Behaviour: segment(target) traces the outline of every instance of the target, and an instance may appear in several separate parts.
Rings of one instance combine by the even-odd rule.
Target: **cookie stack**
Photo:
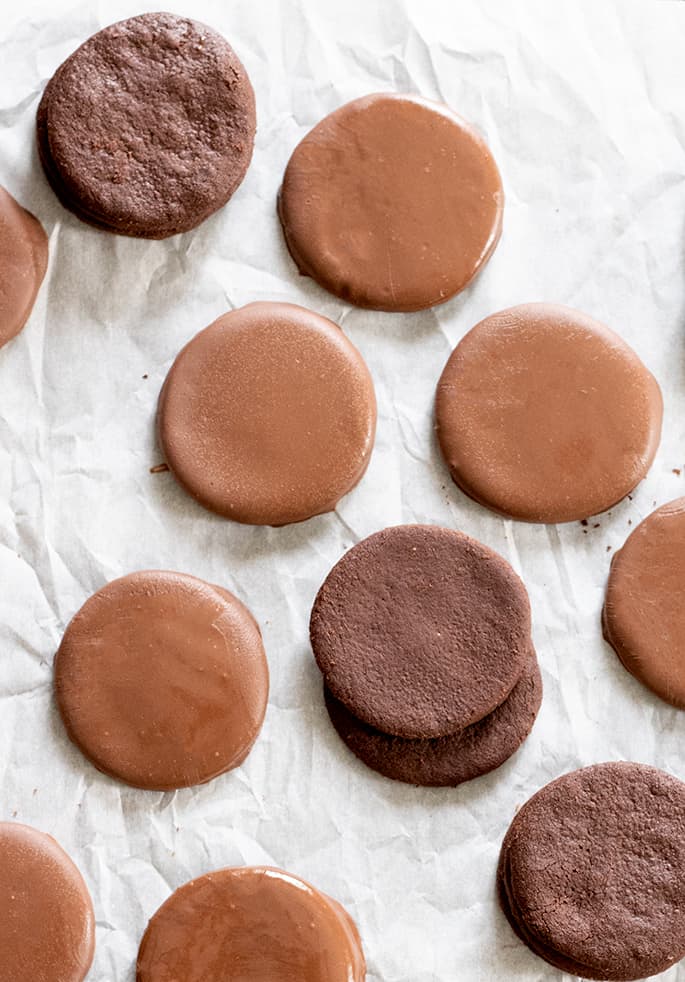
[[[685,784],[662,771],[641,764],[621,762],[595,765],[567,774],[543,788],[518,811],[505,838],[499,859],[498,884],[501,905],[515,933],[531,950],[558,969],[582,978],[609,980],[638,980],[664,971],[685,956]]]
[[[333,725],[346,745],[367,765],[387,777],[417,785],[454,786],[488,772],[502,764],[519,748],[533,726],[541,702],[542,682],[531,638],[530,606],[525,585],[501,556],[461,532],[433,526],[410,525],[388,528],[361,541],[336,564],[319,591],[311,614],[310,635],[314,654],[325,681],[325,701]]]
[[[62,203],[84,221],[106,230],[141,238],[162,239],[194,228],[225,204],[242,181],[252,155],[255,130],[255,102],[252,86],[238,57],[223,37],[201,23],[164,13],[149,13],[109,26],[86,41],[59,68],[46,87],[37,114],[38,151],[47,178]]]

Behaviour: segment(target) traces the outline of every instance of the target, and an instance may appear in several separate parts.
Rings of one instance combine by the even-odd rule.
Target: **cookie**
[[[60,66],[45,90],[37,116],[39,154],[47,177],[63,204],[84,220],[114,232],[144,238],[163,238],[192,229],[226,204],[243,179],[252,155],[255,129],[255,97],[244,67],[226,40],[206,25],[167,13],[148,13],[111,25],[90,38]]]
[[[201,505],[233,520],[249,524],[281,526],[334,510],[339,500],[357,484],[367,468],[375,436],[376,406],[372,379],[360,354],[334,322],[293,304],[256,302],[226,314],[196,336],[178,355],[167,377],[159,400],[158,436],[166,461],[177,480]]]
[[[602,619],[604,636],[628,671],[664,700],[681,709],[685,709],[685,608],[682,603],[685,590],[685,498],[681,498],[657,509],[636,527],[612,561]]]
[[[523,674],[503,703],[483,719],[451,735],[435,739],[411,740],[387,735],[358,720],[325,687],[324,691],[327,711],[334,727],[345,744],[363,763],[384,776],[410,784],[425,786],[452,787],[486,774],[500,766],[516,752],[529,734],[535,721],[542,698],[542,681],[536,656],[532,650]]]
[[[623,980],[641,979],[666,970],[685,955],[685,784],[666,773],[641,764],[621,762],[596,765],[567,774],[543,788],[518,811],[505,838],[497,871],[501,905],[515,932],[540,956],[564,971],[590,979]]]
[[[360,307],[391,311],[415,311],[442,303],[465,288],[489,259],[500,238],[504,197],[500,175],[487,145],[473,127],[445,106],[415,96],[385,93],[366,96],[345,105],[323,119],[295,148],[286,169],[277,205],[288,248],[299,269],[335,295]]]
[[[357,929],[348,914],[340,905],[297,877],[269,867],[245,867],[225,869],[202,876],[177,889],[151,919],[140,946],[137,964],[137,982],[223,982],[238,978],[244,982],[362,982],[365,978],[365,962]]]
[[[89,892],[78,869],[53,838],[33,828],[16,823],[0,823],[0,977],[7,982],[83,982],[92,963],[95,944],[95,917]]]
[[[505,700],[522,674],[531,648],[530,608],[526,588],[503,557],[462,533],[434,526],[409,525],[389,528],[368,537],[347,552],[329,574],[318,593],[311,613],[310,634],[313,652],[328,689],[354,716],[383,733],[413,739],[436,738],[457,732],[485,717]]]
[[[67,628],[55,660],[55,686],[58,706],[70,738],[98,769],[133,786],[153,790],[168,790],[201,784],[242,764],[258,736],[265,714],[268,692],[268,669],[259,629],[248,609],[229,592],[188,575],[164,571],[142,571],[112,581],[87,600]]]
[[[663,406],[659,385],[632,349],[611,330],[582,313],[558,305],[526,304],[491,315],[471,330],[451,353],[437,388],[436,421],[439,444],[454,481],[468,496],[497,513],[527,522],[556,523],[579,520],[604,511],[622,499],[643,479],[651,465],[660,440]]]
[[[0,187],[0,347],[11,340],[22,330],[32,311],[37,294],[46,272],[48,260],[48,239],[39,221],[19,204],[4,188]]]

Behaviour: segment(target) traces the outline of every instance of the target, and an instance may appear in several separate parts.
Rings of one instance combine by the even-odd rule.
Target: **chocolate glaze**
[[[146,571],[130,574],[108,584],[87,601],[68,626],[55,660],[55,686],[59,709],[70,737],[97,768],[134,786],[155,790],[167,790],[203,783],[239,765],[246,758],[262,726],[268,695],[268,669],[258,626],[245,606],[227,591],[185,574],[163,571]]]
[[[78,869],[53,838],[30,827],[15,823],[0,823],[0,979],[4,982],[83,982],[93,960],[95,940],[95,919],[89,892]]]
[[[685,498],[680,498],[657,509],[635,528],[620,551],[613,556],[602,618],[604,637],[613,648],[627,670],[664,700],[681,709],[685,709],[685,540]]]
[[[341,497],[353,488],[367,469],[375,435],[376,407],[372,380],[362,357],[336,324],[319,315],[293,304],[259,302],[226,314],[196,336],[179,354],[168,375],[160,396],[158,418],[159,440],[168,465],[180,483],[202,505],[238,522],[280,526],[333,510]]]
[[[439,442],[453,479],[468,496],[496,512],[524,521],[552,523],[578,520],[606,510],[626,496],[648,472],[660,441],[663,406],[659,385],[632,349],[613,332],[584,314],[565,307],[546,304],[528,304],[508,309],[483,320],[462,339],[448,360],[437,389],[436,422]]]
[[[33,215],[20,206],[17,202],[4,188],[0,187],[0,346],[4,345],[21,331],[29,317],[47,268],[48,258],[48,239],[41,225]]]
[[[151,920],[141,943],[137,965],[137,982],[261,982],[364,982],[365,962],[357,929],[348,914],[340,905],[295,876],[267,867],[244,867],[211,873],[185,884],[165,902]]]
[[[500,237],[504,197],[500,175],[488,147],[473,127],[446,107],[415,96],[376,93],[346,104],[326,117],[297,146],[287,167],[279,197],[279,213],[289,250],[300,271],[336,295],[362,307],[393,311],[413,311],[441,303],[465,288],[490,257]]]

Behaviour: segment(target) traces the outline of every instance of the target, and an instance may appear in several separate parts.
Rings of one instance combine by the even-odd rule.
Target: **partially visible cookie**
[[[602,617],[604,637],[613,648],[627,670],[664,700],[681,709],[685,709],[685,532],[685,498],[680,498],[657,509],[635,528],[621,549],[613,556]]]
[[[226,203],[243,179],[251,158],[255,131],[254,94],[243,65],[225,39],[204,24],[168,13],[148,13],[113,24],[91,37],[62,64],[46,87],[37,116],[39,151],[46,175],[63,204],[84,220],[111,231],[143,238],[163,238],[194,228]]]
[[[342,740],[353,753],[368,766],[386,777],[415,785],[440,787],[455,786],[483,775],[497,768],[516,752],[529,734],[535,721],[542,698],[542,681],[535,653],[531,651],[528,662],[520,679],[504,702],[483,719],[452,735],[434,739],[407,739],[387,735],[357,719],[325,688],[325,699],[329,717]]]
[[[567,774],[543,788],[518,811],[505,838],[500,857],[498,881],[502,907],[516,933],[535,952],[560,969],[591,979],[624,981],[642,978],[664,971],[685,956],[685,785],[674,777],[647,765],[622,762],[596,765]]]
[[[462,533],[437,526],[407,525],[388,528],[363,540],[344,555],[328,575],[315,600],[310,621],[311,646],[328,689],[354,716],[382,732],[411,739],[443,737],[482,719],[503,702],[521,676],[528,659],[531,643],[530,609],[526,587],[503,557]]]
[[[48,239],[42,226],[36,218],[22,207],[4,188],[0,187],[0,346],[4,345],[21,331],[29,317],[47,268],[48,258]]]

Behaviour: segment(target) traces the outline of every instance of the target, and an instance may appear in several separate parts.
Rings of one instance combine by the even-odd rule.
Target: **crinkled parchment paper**
[[[92,230],[61,208],[43,179],[34,148],[34,113],[45,81],[75,46],[103,25],[156,6],[147,0],[98,3],[28,0],[4,11],[0,39],[0,181],[43,221],[50,235],[50,267],[31,320],[20,337],[0,352],[0,818],[26,821],[54,834],[81,866],[94,898],[98,927],[92,982],[131,982],[137,945],[149,917],[174,888],[205,871],[230,864],[273,863],[301,875],[343,902],[361,926],[372,982],[529,981],[560,977],[517,942],[495,905],[494,874],[499,845],[514,810],[544,783],[570,768],[623,757],[659,765],[685,778],[685,715],[660,702],[630,678],[601,639],[599,618],[610,555],[651,508],[684,493],[685,438],[685,238],[685,3],[674,0],[245,0],[169,2],[169,9],[205,20],[226,35],[243,60],[256,88],[259,126],[254,162],[230,205],[194,232],[162,242],[137,241]],[[546,695],[538,723],[522,751],[496,773],[456,790],[420,790],[386,781],[351,758],[328,724],[306,630],[313,596],[330,567],[351,544],[387,524],[426,522],[464,529],[508,557],[530,590]],[[481,317],[510,304],[536,300],[567,303],[608,323],[629,341],[661,381],[666,405],[664,440],[651,474],[630,500],[583,526],[532,527],[498,518],[465,498],[449,481],[433,438],[432,405],[435,384],[451,348]],[[310,306],[337,321],[365,356],[375,378],[379,405],[378,437],[370,471],[333,514],[279,530],[234,525],[202,510],[164,473],[149,473],[161,459],[152,427],[157,395],[171,360],[188,339],[222,312],[255,299],[282,299]],[[507,198],[504,238],[485,271],[463,295],[432,311],[394,315],[355,310],[298,275],[284,245],[274,206],[278,185],[291,149],[318,119],[349,99],[377,90],[413,91],[446,102],[483,131],[502,169]],[[263,628],[273,687],[264,730],[244,767],[199,789],[162,794],[130,790],[95,771],[70,744],[56,715],[51,692],[51,662],[67,621],[90,594],[116,575],[147,567],[182,570],[227,586],[250,606]],[[685,967],[671,970],[668,980],[685,980]]]

